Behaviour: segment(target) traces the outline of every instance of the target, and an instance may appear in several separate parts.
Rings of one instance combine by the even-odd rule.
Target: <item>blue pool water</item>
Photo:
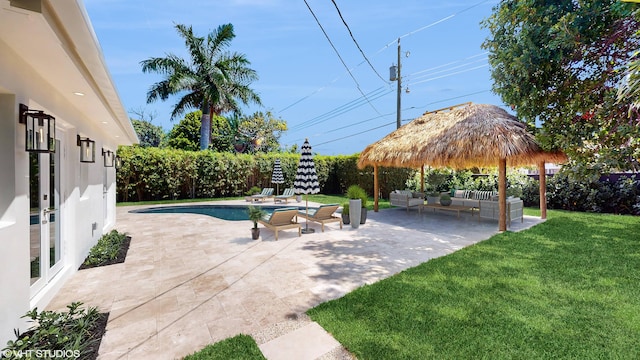
[[[249,220],[247,206],[233,205],[186,205],[184,206],[167,206],[133,210],[129,212],[136,213],[159,213],[163,214],[178,213],[189,213],[206,215],[225,220],[234,221]],[[272,213],[274,209],[281,208],[283,206],[261,206],[268,213]]]

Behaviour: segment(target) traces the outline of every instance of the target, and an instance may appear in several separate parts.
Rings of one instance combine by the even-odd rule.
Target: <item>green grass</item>
[[[232,200],[243,200],[245,197],[227,197],[223,198],[215,198],[193,199],[169,200],[148,201],[136,202],[123,202],[117,203],[117,206],[147,205],[167,205],[181,203],[183,203],[213,201]],[[329,195],[317,194],[315,195],[308,195],[308,200],[324,204],[328,204],[337,203],[341,205],[349,200],[343,195]],[[390,208],[389,201],[380,199],[379,204],[379,209]],[[369,198],[367,209],[373,210],[373,198]],[[304,194],[303,197],[304,202]]]
[[[262,359],[266,360],[262,354],[256,342],[250,336],[241,334],[207,346],[201,350],[193,354],[186,356],[183,360],[243,360]]]
[[[434,259],[389,278],[360,288],[339,299],[321,304],[307,313],[360,359],[465,359],[472,358],[495,359],[640,359],[640,217],[550,211],[546,222],[520,233],[506,232],[444,257]]]
[[[201,202],[212,201],[233,200],[244,199],[244,197],[225,197],[223,198],[205,198],[191,199],[169,200],[140,201],[136,202],[135,201],[129,202],[119,202],[115,205],[120,206],[155,205],[161,205],[165,204],[167,205],[180,203]]]

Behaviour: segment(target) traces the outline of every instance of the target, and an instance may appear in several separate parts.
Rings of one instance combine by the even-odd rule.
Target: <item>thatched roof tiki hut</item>
[[[427,113],[396,130],[377,142],[370,145],[361,153],[358,164],[360,168],[370,165],[374,166],[374,189],[375,211],[378,210],[378,166],[421,168],[426,165],[436,167],[450,167],[456,169],[475,167],[497,166],[499,170],[499,231],[506,231],[506,166],[538,165],[540,172],[540,206],[542,217],[546,219],[546,206],[544,168],[545,162],[563,163],[567,160],[566,155],[560,152],[546,152],[539,147],[533,135],[527,131],[525,124],[499,107],[492,105],[467,103],[462,106],[449,108],[445,111],[436,111]]]

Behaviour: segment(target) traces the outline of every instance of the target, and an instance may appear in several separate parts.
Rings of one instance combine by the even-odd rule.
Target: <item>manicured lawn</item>
[[[265,360],[256,342],[250,336],[241,334],[207,346],[201,350],[193,354],[186,356],[183,360]]]
[[[360,359],[464,359],[475,358],[498,359],[640,359],[640,217],[549,211],[549,219],[544,223],[519,233],[506,232],[444,257],[434,259],[377,283],[360,288],[339,299],[321,304],[307,313]]]
[[[225,198],[207,198],[191,199],[169,200],[140,201],[122,202],[118,202],[116,206],[122,206],[145,205],[160,205],[164,204],[168,205],[182,203],[214,201],[229,200],[233,200],[244,199],[240,197],[227,197]]]
[[[216,198],[194,199],[168,200],[147,201],[137,202],[123,202],[117,203],[117,206],[147,205],[168,205],[181,203],[213,201],[230,200],[241,200],[245,197],[229,197],[225,198]],[[343,195],[330,195],[316,194],[314,195],[308,195],[308,200],[311,201],[326,204],[337,203],[341,205],[349,200]],[[388,200],[379,200],[379,208],[382,209],[390,207]],[[373,198],[370,198],[367,207],[369,210],[373,210]],[[304,194],[302,198],[304,203]]]

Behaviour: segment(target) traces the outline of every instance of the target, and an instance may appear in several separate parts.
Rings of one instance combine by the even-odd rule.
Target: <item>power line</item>
[[[322,145],[341,140],[348,138],[366,133],[383,127],[396,124],[396,123],[395,119],[394,121],[377,127],[366,130],[353,134],[342,137],[337,139],[331,140],[321,143],[320,143],[313,145],[317,147],[321,145]]]
[[[417,29],[403,35],[399,37],[401,39],[407,37],[424,30],[434,26],[445,21],[449,20],[454,17],[460,14],[480,5],[489,1],[490,0],[484,0],[479,2],[464,9],[454,13],[446,17],[436,21],[432,23]],[[384,47],[378,51],[378,53],[384,50],[395,43],[396,43],[397,39],[395,39],[389,43]]]
[[[379,112],[367,98],[360,86],[360,85],[353,75],[351,71],[346,64],[335,46],[331,40],[315,14],[306,0],[304,0],[307,7],[316,21],[323,33],[333,49],[343,65],[355,83],[358,90],[363,96],[367,101],[372,108],[379,114]]]
[[[295,132],[318,124],[329,120],[360,107],[365,104],[364,100],[360,97],[337,107],[329,111],[290,128],[290,132]],[[415,82],[409,82],[408,85],[410,86],[447,77],[478,69],[489,65],[485,64],[484,65],[471,68],[455,72],[450,72],[443,75]],[[380,92],[380,90],[384,88],[379,88],[372,91],[367,94],[370,100],[376,100],[393,92],[393,90],[389,90],[385,92]],[[457,66],[450,69],[444,70],[431,74],[431,75],[455,69],[472,63],[468,63],[461,66]],[[389,114],[385,115],[379,114],[379,117],[388,116]],[[440,68],[440,66],[431,69]],[[428,76],[429,75],[424,75],[421,77]]]
[[[414,85],[439,79],[446,77],[455,75],[479,69],[485,67],[489,66],[489,64],[486,64],[478,66],[472,68],[459,71],[452,73],[447,74],[440,76],[435,77],[420,81],[408,84],[410,85]]]
[[[445,73],[449,73],[454,70],[467,67],[475,63],[481,62],[485,62],[489,59],[488,58],[485,58],[481,59],[463,64],[445,69],[439,71],[435,71],[415,77],[412,78],[412,82],[413,81],[423,78],[433,76],[437,74]],[[487,66],[489,64],[483,64],[483,66]]]
[[[323,114],[292,127],[291,130],[296,131],[324,122],[351,111],[364,105],[366,103],[361,97],[346,104],[340,106]],[[372,100],[376,100],[394,91],[392,90],[388,90],[383,92],[376,92],[376,94],[369,93],[369,96],[374,96],[367,99],[367,101]],[[379,114],[381,117],[386,115]]]
[[[316,148],[320,145],[322,145],[356,136],[387,126],[397,123],[395,122],[388,123],[356,133],[348,135],[335,139],[327,141],[314,145]],[[492,90],[484,90],[475,92],[453,97],[431,102],[421,106],[425,108],[429,105],[445,102],[483,93],[489,92]],[[360,122],[344,126],[338,129],[331,130],[323,133],[318,134],[314,134],[314,136],[321,136],[335,131],[344,129],[353,126],[379,118],[380,117],[375,117]],[[416,109],[416,107],[411,107],[402,110],[407,110]],[[409,121],[414,119],[402,119],[403,122]]]
[[[360,97],[345,104],[339,106],[329,111],[290,128],[289,131],[293,133],[327,121],[356,109],[367,103]],[[483,65],[451,73],[448,73],[441,76],[434,77],[420,81],[407,83],[410,86],[431,81],[467,72],[488,66],[487,63]],[[382,92],[380,90],[385,88],[381,87],[368,93],[369,100],[376,100],[393,92],[393,90]],[[379,114],[380,116],[374,118],[378,118],[391,115],[393,114]],[[471,94],[460,96],[462,97],[474,94]],[[448,70],[436,72],[440,73]],[[451,69],[462,67],[458,66]]]
[[[462,95],[445,99],[432,102],[426,104],[422,106],[421,107],[421,108],[425,108],[429,105],[431,105],[439,103],[446,102],[457,99],[462,98],[469,96],[476,95],[482,93],[491,92],[491,90],[484,90],[476,92]],[[415,108],[417,107],[413,107],[411,108]]]
[[[432,23],[405,34],[399,38],[403,38],[424,30],[431,27],[455,17],[457,15],[464,12],[469,10],[482,4],[488,2],[488,0],[484,0],[480,2],[475,4],[455,13],[445,17]],[[316,94],[331,84],[336,82],[340,77],[339,76],[326,85],[318,89],[306,96],[283,108],[280,112],[284,111],[298,104]],[[397,41],[397,39],[395,39],[386,45],[375,53],[376,55],[380,53],[386,49]],[[305,3],[311,12],[318,23],[320,25],[319,21],[311,9],[309,5],[306,0]],[[347,68],[347,71],[352,77],[350,69]],[[356,65],[359,66],[364,63],[364,61]],[[323,32],[322,26],[320,26]],[[325,32],[325,36],[328,38]],[[337,51],[334,46],[334,50]],[[329,40],[330,44],[332,42]],[[344,60],[343,63],[344,66]]]
[[[488,54],[488,52],[484,52],[470,56],[467,57],[463,59],[459,59],[445,64],[440,65],[425,69],[409,74],[409,76],[412,76],[436,70],[445,67],[469,60]],[[484,60],[488,59],[488,57],[485,57]]]
[[[343,17],[341,12],[335,0],[332,0],[332,2],[337,11],[340,18],[347,29],[351,38],[362,55],[365,60],[373,71],[383,82],[387,83],[387,82],[377,71],[373,66],[365,54],[356,40],[349,26]]]

